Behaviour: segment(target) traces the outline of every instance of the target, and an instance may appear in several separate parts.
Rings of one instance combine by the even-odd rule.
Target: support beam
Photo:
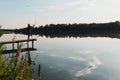
[[[32,41],[32,48],[34,48],[34,41]]]
[[[12,49],[10,50],[3,50],[2,54],[6,54],[15,53],[17,52],[17,49],[13,49],[15,50]],[[38,49],[32,48],[22,48],[21,52],[27,52],[28,50],[31,51],[36,51]]]
[[[1,41],[0,44],[9,44],[13,43],[13,41]],[[27,42],[28,40],[15,40],[14,43],[25,42]],[[32,41],[36,41],[38,39],[30,39],[29,38],[29,42]]]
[[[41,65],[39,63],[38,70],[38,78],[41,80],[42,80],[41,71]]]
[[[19,41],[17,44],[17,50],[19,47]]]
[[[14,49],[14,41],[12,44],[12,49]]]

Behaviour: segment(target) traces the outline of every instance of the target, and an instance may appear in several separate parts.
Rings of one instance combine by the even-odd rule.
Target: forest
[[[114,21],[116,22],[102,23],[92,23],[88,24],[86,23],[82,23],[76,24],[78,23],[72,24],[51,24],[43,26],[42,25],[38,27],[36,26],[31,26],[31,35],[37,35],[49,37],[53,38],[56,37],[86,37],[90,36],[95,37],[99,36],[100,37],[119,37],[120,29],[120,22],[118,21]],[[26,34],[27,36],[27,33],[28,27],[27,27],[20,29],[16,29],[15,32],[18,33]]]

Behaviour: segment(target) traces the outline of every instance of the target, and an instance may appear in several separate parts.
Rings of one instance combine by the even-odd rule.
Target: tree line
[[[116,22],[102,23],[92,23],[88,24],[86,23],[82,23],[76,24],[78,23],[72,24],[51,24],[43,26],[35,27],[31,26],[31,34],[36,35],[40,34],[39,35],[41,36],[52,37],[79,37],[84,36],[82,37],[93,36],[99,36],[97,35],[102,36],[102,34],[105,38],[108,35],[112,37],[119,36],[115,34],[117,34],[120,33],[120,22],[118,21],[114,21]],[[28,33],[27,29],[28,31],[27,27],[20,29],[16,29],[15,32],[20,33],[26,34],[26,35],[28,34],[27,31]],[[114,34],[116,35],[113,35]]]

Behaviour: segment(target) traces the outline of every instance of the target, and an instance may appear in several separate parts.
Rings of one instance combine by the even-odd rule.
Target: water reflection
[[[64,73],[60,74],[60,71],[65,71],[66,74],[63,74],[67,77],[61,79],[64,80],[69,80],[69,77],[71,77],[71,79],[70,80],[111,80],[109,79],[115,80],[113,79],[119,80],[120,78],[118,79],[115,78],[117,77],[115,74],[114,79],[112,75],[114,75],[113,67],[110,66],[118,65],[118,62],[117,64],[113,63],[119,58],[115,58],[115,54],[117,54],[118,57],[120,56],[119,53],[120,50],[119,49],[120,45],[119,44],[120,40],[119,39],[103,38],[93,38],[89,37],[87,38],[76,38],[78,39],[70,38],[61,38],[57,39],[57,38],[52,39],[48,38],[39,38],[37,46],[38,46],[41,51],[38,52],[40,52],[37,60],[41,62],[43,67],[43,75],[45,78],[45,80],[56,80],[56,79],[60,80],[59,78],[52,76],[55,75],[64,75],[62,74]],[[69,73],[69,76],[66,76],[68,75]],[[116,68],[115,66],[114,69]],[[113,56],[114,54],[114,58]],[[111,63],[112,61],[112,65]],[[119,68],[118,70],[120,70]],[[116,51],[118,52],[115,52]],[[81,74],[83,75],[80,75]],[[49,77],[46,77],[47,76]]]
[[[79,38],[87,37],[96,37],[94,38],[99,37],[105,37],[116,38],[120,38],[120,33],[118,32],[107,32],[109,33],[105,32],[87,32],[73,33],[65,33],[67,32],[61,33],[42,33],[38,32],[40,33],[31,33],[31,35],[38,35],[42,37],[44,37],[44,36],[48,38],[74,38],[72,37],[77,38],[81,37]],[[25,33],[23,33],[21,34],[27,35],[26,31]],[[16,34],[19,34],[17,31]]]
[[[75,74],[76,77],[80,77],[85,75],[86,74],[90,74],[92,69],[96,69],[98,65],[102,64],[101,63],[97,57],[96,56],[94,57],[93,58],[89,60],[87,64],[88,64],[85,68],[79,71]]]
[[[37,49],[37,51],[31,52],[30,57],[31,55],[31,60],[35,61],[36,62],[36,66],[31,66],[34,68],[35,76],[37,75],[38,67],[37,65],[40,64],[42,65],[42,72],[43,80],[120,80],[119,73],[120,75],[120,53],[119,55],[120,49],[120,40],[115,38],[114,39],[110,38],[101,37],[95,38],[91,37],[81,38],[53,38],[39,37],[37,41],[36,43],[35,41],[35,46]]]

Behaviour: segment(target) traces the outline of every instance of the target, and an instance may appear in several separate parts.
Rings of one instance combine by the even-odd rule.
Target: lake
[[[41,64],[42,68],[42,76],[43,80],[120,80],[120,75],[119,77],[120,71],[120,39],[115,38],[103,37],[83,37],[73,38],[75,37],[67,38],[50,38],[42,37],[35,35],[37,36],[33,36],[30,38],[37,38],[37,40],[35,43],[35,48],[37,48],[37,51],[32,51],[31,53],[31,57],[32,59],[35,63],[36,64],[31,66],[34,68],[35,75],[33,76],[37,76],[38,65]],[[27,39],[27,37],[26,35],[18,34],[4,34],[0,39],[0,41],[5,41],[12,40],[13,37],[16,36],[16,40],[21,39]],[[22,55],[23,55],[26,53],[24,52]]]

